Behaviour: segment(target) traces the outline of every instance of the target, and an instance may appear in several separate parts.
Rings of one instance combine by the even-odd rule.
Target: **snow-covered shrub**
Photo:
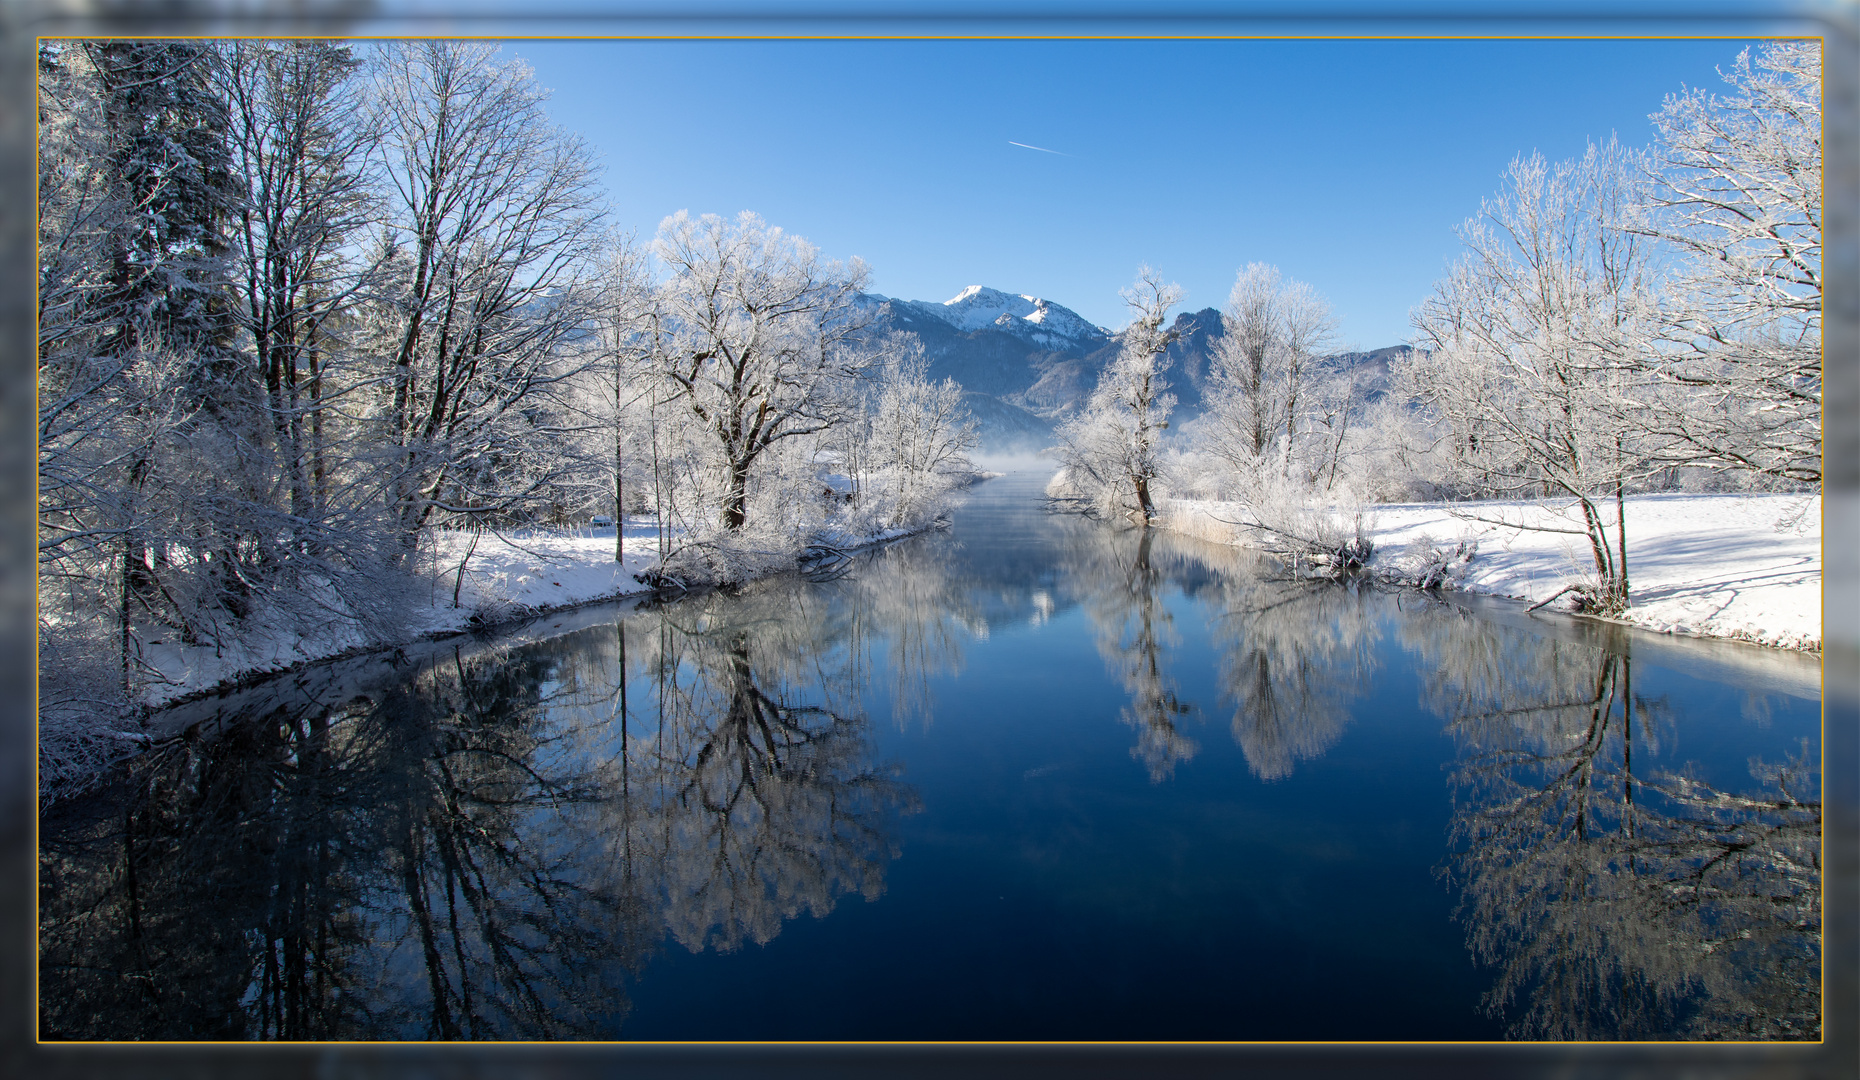
[[[1243,493],[1233,523],[1245,529],[1248,542],[1280,557],[1299,576],[1341,577],[1363,569],[1374,555],[1373,527],[1352,492],[1340,488],[1321,496],[1296,480],[1266,469],[1242,482]]]
[[[1223,505],[1218,502],[1195,500],[1169,499],[1164,501],[1157,525],[1172,532],[1218,544],[1235,545],[1242,543],[1246,535],[1245,527],[1223,517]]]
[[[1627,610],[1628,604],[1617,592],[1606,587],[1592,575],[1586,575],[1584,580],[1570,590],[1570,610],[1575,613],[1608,616],[1618,615]]]
[[[138,726],[137,708],[122,692],[119,644],[112,640],[117,628],[101,605],[86,619],[76,610],[61,614],[55,627],[42,620],[39,637],[39,680],[38,755],[41,801],[47,802],[83,791],[96,782],[111,763],[136,747],[133,741],[117,737],[119,732],[135,732]]]
[[[1401,554],[1377,567],[1377,578],[1388,583],[1431,589],[1450,587],[1463,578],[1468,566],[1477,556],[1479,544],[1477,538],[1464,538],[1450,545],[1423,533],[1409,542]]]
[[[1177,438],[1165,443],[1163,447],[1161,472],[1162,486],[1177,498],[1216,501],[1233,497],[1235,492],[1230,471],[1222,459],[1208,450],[1205,444],[1206,431],[1203,418],[1199,417],[1184,424]]]
[[[1454,469],[1441,430],[1412,408],[1404,393],[1398,391],[1384,396],[1364,408],[1342,458],[1338,476],[1340,485],[1358,492],[1366,501],[1376,503],[1448,500],[1469,497],[1480,493]],[[1391,366],[1398,388],[1406,359],[1398,359]]]
[[[660,589],[684,590],[697,587],[739,585],[757,577],[797,566],[802,547],[789,535],[760,533],[738,533],[691,541],[679,545],[660,565],[640,576],[641,581]]]

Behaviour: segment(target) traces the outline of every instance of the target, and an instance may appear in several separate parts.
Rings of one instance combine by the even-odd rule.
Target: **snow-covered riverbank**
[[[651,517],[628,519],[624,525],[624,562],[614,560],[615,527],[533,530],[481,534],[474,549],[468,532],[441,532],[431,580],[409,591],[402,615],[403,636],[410,641],[472,628],[474,616],[491,622],[649,591],[632,577],[657,562],[657,529]],[[143,644],[143,660],[161,675],[148,686],[145,703],[156,707],[240,679],[287,670],[296,665],[337,657],[369,645],[352,626],[337,623],[323,635],[244,633],[217,646],[186,647],[171,638]],[[459,586],[455,607],[453,585]]]
[[[1623,620],[1656,631],[1738,639],[1780,648],[1819,649],[1822,623],[1822,526],[1820,497],[1760,494],[1654,494],[1629,497],[1626,507],[1631,608]],[[1428,546],[1453,548],[1463,540],[1477,540],[1477,555],[1457,569],[1453,588],[1537,603],[1592,572],[1583,536],[1516,528],[1496,522],[1571,528],[1573,523],[1554,501],[1374,505],[1365,510],[1363,527],[1377,550],[1370,569],[1391,567]],[[1217,541],[1233,542],[1239,531],[1227,523],[1240,518],[1239,507],[1207,501],[1171,500],[1165,507],[1164,525]]]
[[[535,615],[651,592],[634,577],[659,563],[659,531],[652,516],[636,516],[623,521],[622,560],[615,561],[615,526],[517,530],[472,537],[466,532],[441,532],[432,577],[409,594],[409,606],[401,613],[404,636],[408,642],[519,620]],[[337,626],[324,636],[248,634],[218,646],[184,647],[177,641],[157,640],[143,645],[144,661],[161,675],[152,681],[144,701],[155,708],[222,685],[352,653],[369,646],[352,627]],[[914,530],[890,529],[866,535],[834,535],[828,539],[849,549],[891,541]]]
[[[1798,496],[1658,494],[1631,497],[1628,502],[1629,564],[1633,606],[1625,621],[1656,631],[1738,639],[1781,648],[1817,649],[1821,641],[1821,501]],[[614,561],[614,526],[529,530],[481,536],[466,560],[470,539],[466,533],[444,533],[432,581],[412,595],[404,624],[410,641],[650,591],[633,577],[657,563],[657,528],[649,516],[624,522],[622,562]],[[1581,536],[1512,528],[1495,521],[1568,526],[1553,501],[1378,505],[1366,511],[1364,521],[1377,553],[1371,568],[1390,568],[1429,546],[1455,547],[1461,540],[1477,540],[1477,555],[1457,569],[1454,588],[1536,603],[1584,576],[1587,553]],[[147,698],[155,706],[236,680],[352,652],[367,644],[351,631],[334,630],[324,639],[260,635],[216,649],[156,641],[144,646],[144,658],[163,675]],[[1168,500],[1164,526],[1221,542],[1234,542],[1239,508],[1214,501]],[[848,548],[895,539],[904,529],[868,536],[839,538]]]

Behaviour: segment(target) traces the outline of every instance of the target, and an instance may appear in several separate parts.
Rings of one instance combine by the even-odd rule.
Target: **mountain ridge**
[[[972,284],[944,303],[862,294],[865,302],[876,306],[875,331],[909,331],[923,343],[931,379],[950,378],[960,384],[980,428],[982,453],[1018,453],[1052,446],[1054,427],[1082,407],[1121,345],[1121,332],[1097,326],[1063,305],[1028,293],[1014,293]],[[1224,333],[1219,309],[1178,312],[1170,326],[1179,334],[1168,350],[1170,390],[1177,396],[1177,419],[1186,421],[1200,414],[1214,344]],[[1340,353],[1333,359],[1351,365],[1370,363],[1385,377],[1389,360],[1407,346],[1393,346],[1381,349]]]
[[[1007,333],[1042,348],[1064,350],[1098,345],[1113,336],[1113,331],[1095,325],[1064,306],[1030,294],[1012,294],[986,286],[969,285],[950,300],[941,303],[885,297],[878,294],[867,294],[870,299],[909,307],[914,311],[949,324],[959,332],[970,333],[990,328]]]

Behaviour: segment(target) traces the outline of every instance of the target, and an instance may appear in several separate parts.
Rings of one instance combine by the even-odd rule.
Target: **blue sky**
[[[858,255],[871,265],[874,292],[940,302],[970,283],[1044,296],[1108,327],[1126,321],[1117,293],[1146,261],[1186,288],[1185,309],[1221,306],[1240,266],[1264,261],[1317,288],[1335,307],[1345,344],[1371,349],[1407,339],[1408,315],[1455,256],[1454,228],[1497,188],[1509,160],[1522,152],[1569,158],[1610,133],[1639,146],[1652,138],[1648,115],[1683,85],[1715,87],[1746,41],[996,41],[635,42],[508,41],[503,48],[532,64],[556,121],[586,137],[602,159],[618,225],[649,238],[666,214],[755,212],[840,258]]]

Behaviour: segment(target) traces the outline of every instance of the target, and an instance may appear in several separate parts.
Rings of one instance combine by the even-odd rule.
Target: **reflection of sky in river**
[[[1806,931],[1744,902],[1750,889],[1802,893],[1818,880],[1780,866],[1806,849],[1798,808],[1724,810],[1711,795],[1759,791],[1750,759],[1779,763],[1818,737],[1816,703],[1703,654],[1569,620],[1490,620],[1423,597],[1281,582],[1250,554],[1044,513],[1035,475],[1016,474],[980,487],[950,529],[867,554],[847,577],[821,585],[779,580],[569,628],[533,645],[480,644],[433,652],[421,681],[379,665],[283,695],[281,735],[217,736],[192,764],[176,756],[154,786],[185,802],[240,801],[274,840],[227,843],[227,827],[174,810],[70,807],[47,825],[71,884],[48,905],[48,956],[82,953],[100,971],[147,962],[148,942],[227,985],[226,995],[152,1009],[102,976],[44,972],[63,1034],[168,1036],[217,1008],[246,1014],[227,1034],[676,1038],[1444,1039],[1689,1036],[1756,1015],[1758,1038],[1801,1033]],[[186,880],[242,882],[250,902],[221,906],[249,953],[209,965],[189,924]],[[1707,873],[1712,905],[1672,906],[1669,884],[1764,827],[1767,836]],[[144,830],[137,904],[111,884],[123,819]],[[279,901],[290,895],[337,944],[319,954]],[[271,799],[216,794],[215,777],[264,775]],[[284,835],[341,834],[294,862]],[[1681,952],[1643,954],[1620,943],[1655,939]],[[323,1031],[289,1011],[331,1018]]]
[[[781,1009],[742,1028],[774,1038],[794,1024],[844,1037],[1064,1037],[1495,1038],[1507,1027],[1477,1009],[1491,975],[1469,963],[1453,889],[1440,878],[1453,795],[1447,770],[1457,751],[1438,714],[1424,708],[1427,673],[1401,642],[1395,596],[1258,596],[1262,615],[1237,621],[1219,569],[1251,564],[1250,557],[1168,537],[1157,542],[1152,623],[1169,623],[1162,663],[1176,701],[1190,706],[1175,725],[1194,749],[1158,784],[1144,764],[1118,650],[1143,644],[1136,598],[1083,548],[1103,531],[1075,519],[1042,516],[1035,502],[980,497],[952,530],[961,547],[938,562],[971,619],[978,610],[994,630],[988,641],[964,640],[957,671],[929,676],[934,707],[924,726],[883,724],[891,705],[886,658],[875,656],[865,701],[881,756],[902,761],[925,810],[900,822],[885,900],[835,912],[844,929],[794,924],[765,949],[722,958],[664,957],[658,994],[639,1002],[633,1030],[697,1038],[704,1025],[689,1006],[718,989],[747,1006],[775,997],[846,1002],[835,1019]],[[1670,765],[1683,762],[1733,790],[1752,786],[1746,762],[1759,742],[1773,758],[1817,729],[1813,703],[1767,693],[1768,727],[1744,721],[1743,693],[1648,665],[1635,669],[1640,694],[1664,700],[1668,717],[1642,755]],[[1250,688],[1223,668],[1262,655],[1289,668],[1278,689],[1294,691],[1301,664],[1316,684],[1273,727],[1235,717]],[[983,529],[1012,542],[973,542]],[[1433,606],[1409,595],[1407,609]]]

